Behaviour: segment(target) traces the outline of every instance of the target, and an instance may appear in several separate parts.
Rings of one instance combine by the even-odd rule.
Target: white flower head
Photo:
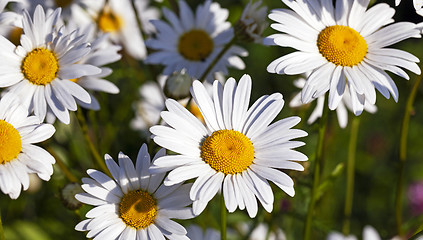
[[[235,79],[229,78],[223,87],[217,80],[213,85],[213,97],[209,96],[203,84],[197,80],[193,83],[191,92],[205,120],[205,125],[190,113],[183,106],[172,99],[165,100],[167,111],[161,112],[162,119],[170,126],[153,126],[150,130],[154,136],[153,140],[159,145],[178,154],[162,157],[153,162],[150,172],[158,173],[170,171],[164,182],[165,185],[175,185],[190,179],[196,179],[190,192],[190,198],[194,201],[193,206],[195,215],[202,213],[210,200],[221,190],[224,197],[226,208],[231,212],[235,211],[238,206],[241,210],[246,208],[250,217],[256,216],[258,208],[256,197],[269,213],[273,208],[274,196],[268,181],[271,181],[292,197],[295,193],[293,180],[283,170],[304,170],[303,166],[295,161],[307,161],[307,156],[292,149],[304,145],[301,141],[290,141],[295,138],[306,136],[306,132],[291,128],[300,121],[299,117],[286,118],[270,124],[279,113],[284,105],[284,101],[279,93],[261,97],[250,107],[251,79],[249,75],[244,75],[237,86]]]
[[[13,199],[18,198],[22,189],[27,190],[30,184],[29,173],[35,173],[43,180],[48,181],[53,173],[53,169],[52,165],[56,160],[45,150],[32,144],[37,143],[47,140],[54,134],[55,128],[49,124],[42,124],[37,116],[29,116],[26,107],[22,105],[17,97],[12,94],[8,94],[0,99],[0,188],[3,193],[7,194]]]
[[[180,71],[186,68],[186,73],[195,79],[201,78],[211,64],[224,47],[230,42],[234,35],[230,23],[226,21],[228,14],[228,9],[222,9],[218,3],[213,3],[209,0],[198,6],[194,14],[185,1],[179,0],[179,18],[173,12],[166,8],[163,8],[163,13],[168,23],[158,20],[152,21],[157,31],[156,37],[147,40],[145,45],[157,51],[148,56],[145,62],[151,64],[158,64],[165,65],[163,72],[164,75],[169,75],[176,71]],[[212,81],[213,73],[218,72],[228,73],[227,66],[243,69],[245,65],[239,56],[247,56],[247,51],[238,46],[231,46],[220,58],[210,71],[206,74],[205,79]]]
[[[21,37],[20,43],[17,47],[4,37],[0,36],[0,57],[4,60],[2,69],[0,71],[0,87],[7,87],[8,93],[13,93],[20,97],[21,101],[28,107],[28,111],[33,113],[43,121],[48,113],[52,113],[55,116],[62,122],[69,123],[70,119],[68,110],[76,111],[77,107],[75,99],[89,104],[91,100],[90,95],[81,86],[69,80],[89,75],[99,74],[101,71],[99,68],[89,64],[81,64],[77,62],[91,51],[89,44],[82,41],[82,36],[76,37],[73,34],[65,35],[60,31],[56,31],[54,27],[57,21],[60,17],[60,8],[46,15],[42,7],[38,5],[35,10],[33,19],[30,17],[28,12],[24,10],[23,23],[23,33]]]
[[[98,28],[101,32],[108,33],[111,40],[115,43],[123,45],[124,50],[132,57],[139,60],[145,59],[146,55],[146,49],[142,35],[137,21],[137,17],[134,9],[132,6],[131,0],[110,0],[106,1],[102,0],[103,5],[93,16],[96,21]]]
[[[261,6],[262,2],[261,0],[254,2],[253,4],[251,0],[244,9],[240,19],[238,21],[234,27],[238,38],[244,39],[247,41],[252,41],[256,43],[262,43],[263,38],[262,34],[269,24],[266,20],[267,14],[267,6]]]
[[[416,63],[420,60],[409,52],[387,47],[410,37],[420,38],[421,36],[416,24],[409,22],[402,22],[394,23],[393,17],[395,10],[385,3],[377,4],[367,10],[369,0],[337,0],[335,7],[331,1],[322,0],[307,2],[296,0],[282,0],[290,9],[275,9],[269,14],[269,18],[277,22],[270,26],[284,34],[273,34],[264,40],[268,44],[294,48],[298,51],[283,56],[270,63],[267,69],[270,73],[287,74],[291,75],[311,72],[302,91],[301,98],[305,104],[329,91],[328,103],[331,110],[336,109],[341,101],[346,91],[350,92],[354,115],[361,114],[367,101],[372,105],[376,103],[376,94],[375,87],[385,98],[393,97],[396,102],[398,98],[398,90],[393,80],[385,71],[391,72],[401,77],[409,79],[408,75],[402,68],[406,69],[416,74],[420,74],[421,70]]]
[[[80,231],[89,231],[86,238],[103,239],[165,239],[187,239],[185,227],[170,219],[188,219],[194,217],[191,207],[186,207],[193,202],[189,199],[189,190],[193,184],[180,184],[170,187],[165,186],[161,184],[166,173],[152,174],[148,172],[151,162],[146,145],[143,144],[138,154],[135,166],[130,158],[120,152],[118,158],[118,165],[107,153],[105,157],[106,164],[112,175],[113,179],[99,171],[91,169],[87,171],[90,178],[82,178],[82,187],[86,193],[77,194],[75,197],[80,201],[95,207],[86,214],[87,219],[79,223],[74,229]],[[153,160],[166,154],[163,148],[155,156]]]
[[[351,97],[351,96],[347,88],[347,90],[345,93],[336,110],[339,125],[342,129],[346,127],[348,123],[348,111],[353,111]],[[321,117],[323,113],[325,99],[325,95],[317,97],[317,103],[307,122],[309,124],[314,123],[317,119]],[[299,107],[304,105],[301,99],[301,92],[298,92],[289,103],[289,107]],[[364,110],[370,113],[376,113],[377,109],[376,105],[372,105],[368,102],[365,101]],[[294,81],[294,85],[302,89],[306,83],[306,79],[300,78]]]

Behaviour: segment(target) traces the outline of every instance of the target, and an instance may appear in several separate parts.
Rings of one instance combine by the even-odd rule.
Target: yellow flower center
[[[209,35],[209,34],[202,30],[191,30],[191,31],[184,33],[179,39],[178,49],[179,53],[189,60],[196,61],[203,61],[210,55],[212,51],[214,46],[213,41]]]
[[[73,1],[74,0],[55,0],[57,7],[65,8],[66,7],[70,5]]]
[[[22,146],[21,137],[18,131],[9,123],[3,120],[0,120],[0,164],[3,164],[12,160],[16,158],[21,151]]]
[[[127,225],[132,227],[136,229],[140,229],[145,228],[154,222],[157,215],[157,202],[155,198],[147,192],[140,190],[136,190],[127,193],[123,196],[119,206],[119,216]]]
[[[201,147],[201,156],[204,161],[217,171],[226,174],[233,174],[240,173],[247,169],[252,163],[254,159],[254,148],[249,138],[243,134],[235,130],[220,130],[215,132],[210,136],[205,139]]]
[[[123,21],[122,17],[113,12],[110,8],[111,7],[106,6],[102,11],[99,16],[97,20],[98,27],[104,32],[116,32],[120,30],[123,26],[124,21]]]
[[[365,39],[355,30],[347,26],[336,25],[328,27],[321,31],[318,37],[317,44],[319,51],[328,61],[333,63],[338,66],[347,66],[351,67],[358,64],[363,60],[367,53],[367,45]]]
[[[44,48],[36,48],[27,54],[22,63],[21,68],[22,72],[26,78],[32,83],[38,85],[45,85],[49,83],[55,79],[57,75],[59,68],[58,60],[53,52]]]

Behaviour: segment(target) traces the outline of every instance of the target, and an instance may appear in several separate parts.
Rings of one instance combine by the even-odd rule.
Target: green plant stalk
[[[360,121],[360,116],[355,116],[352,121],[351,126],[350,140],[349,145],[347,163],[347,175],[346,192],[345,199],[344,214],[343,229],[343,233],[346,237],[350,232],[350,224],[354,193],[354,177],[355,169],[356,149],[358,132]]]
[[[80,110],[77,111],[77,118],[80,126],[89,148],[93,156],[95,161],[102,170],[105,173],[111,177],[113,177],[112,176],[103,159],[98,152],[91,139],[89,135],[88,126],[86,122],[86,120],[83,114]]]
[[[68,168],[63,162],[60,157],[56,154],[52,148],[48,148],[48,152],[50,152],[55,159],[57,164],[62,172],[64,173],[67,179],[71,182],[78,182],[78,180],[75,176]]]
[[[398,173],[397,190],[395,202],[396,208],[395,212],[396,220],[396,226],[398,235],[402,237],[402,202],[404,179],[404,175],[405,165],[407,150],[407,138],[409,126],[410,119],[410,115],[413,110],[413,105],[417,91],[422,79],[421,74],[417,79],[412,88],[409,97],[408,97],[401,126],[400,135],[399,163]]]
[[[0,240],[5,240],[4,232],[3,227],[1,216],[1,213],[0,216]]]
[[[213,60],[208,67],[200,77],[199,80],[203,82],[212,69],[216,64],[219,60],[233,44],[237,41],[236,37],[233,37],[224,47]]]
[[[222,192],[220,201],[220,205],[221,209],[220,214],[220,225],[221,240],[226,240],[227,238],[226,234],[227,230],[227,212],[224,199],[223,192]]]
[[[322,116],[320,120],[318,132],[318,140],[316,148],[316,155],[314,167],[313,185],[312,185],[310,201],[306,217],[306,221],[304,227],[304,239],[309,240],[311,236],[311,228],[314,211],[315,205],[316,204],[318,188],[320,184],[320,179],[321,167],[323,160],[323,149],[326,129],[327,121],[327,117],[329,110],[327,106],[327,100],[325,100],[324,108]]]

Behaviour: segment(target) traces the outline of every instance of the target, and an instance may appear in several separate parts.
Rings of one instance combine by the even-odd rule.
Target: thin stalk
[[[72,175],[72,173],[64,163],[60,157],[56,154],[52,148],[47,148],[48,152],[55,158],[56,162],[60,169],[65,175],[67,179],[71,182],[78,182],[78,177],[77,179],[73,173]]]
[[[98,152],[91,139],[89,135],[89,131],[88,126],[86,122],[85,116],[83,114],[80,110],[77,111],[77,118],[80,126],[89,148],[93,156],[95,161],[102,170],[104,172],[110,176],[111,176],[111,174],[108,169],[105,163],[105,162]]]
[[[212,69],[216,64],[219,60],[226,52],[236,41],[236,39],[237,38],[233,37],[230,42],[228,42],[215,58],[213,60],[208,67],[204,72],[199,79],[200,81],[204,81],[205,79]]]
[[[221,227],[220,225],[221,240],[225,240],[227,239],[226,235],[227,223],[227,212],[224,199],[223,193],[219,196],[221,196],[220,202],[221,208],[220,215],[220,219]]]
[[[353,203],[354,185],[355,162],[356,156],[356,150],[358,131],[360,122],[360,118],[361,117],[357,116],[352,119],[351,128],[350,139],[348,152],[347,165],[347,176],[346,191],[344,211],[343,233],[346,237],[350,232],[350,224],[352,208]]]
[[[5,240],[4,232],[3,227],[1,216],[1,213],[0,216],[0,240]]]
[[[399,160],[400,160],[399,164],[398,173],[397,190],[395,202],[396,208],[395,217],[396,215],[396,226],[398,235],[402,236],[402,199],[404,188],[403,190],[404,180],[404,174],[406,157],[407,151],[407,138],[410,119],[410,115],[413,110],[413,105],[417,91],[422,79],[421,74],[417,79],[412,88],[406,104],[400,132],[400,139]]]
[[[315,160],[314,169],[313,185],[312,185],[310,201],[308,208],[305,225],[304,226],[304,239],[309,240],[311,236],[311,228],[314,211],[315,206],[317,197],[317,192],[320,182],[320,177],[321,169],[320,169],[323,162],[323,149],[326,129],[328,112],[329,110],[327,106],[327,100],[325,100],[324,108],[322,116],[320,120],[318,132],[318,140],[316,148],[316,156]]]

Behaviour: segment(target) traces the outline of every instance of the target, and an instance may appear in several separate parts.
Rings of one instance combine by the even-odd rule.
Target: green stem
[[[348,152],[347,165],[347,178],[346,191],[344,211],[343,233],[346,237],[350,232],[350,222],[353,202],[354,186],[354,177],[355,167],[356,151],[357,139],[360,120],[360,116],[357,116],[352,119],[351,128],[350,139]]]
[[[225,240],[227,239],[226,235],[227,221],[227,213],[224,198],[223,194],[222,192],[220,201],[221,207],[220,205],[221,209],[220,215],[221,225],[220,230],[221,236],[221,240]]]
[[[4,232],[3,227],[1,216],[1,213],[0,216],[0,240],[5,240]]]
[[[236,41],[236,39],[237,38],[233,37],[230,42],[228,42],[215,58],[213,60],[206,70],[204,72],[199,79],[200,81],[204,81],[205,79],[212,69],[216,64],[219,60],[226,52]]]
[[[316,156],[315,160],[314,169],[313,185],[312,185],[310,201],[308,208],[305,225],[304,226],[304,239],[309,240],[311,236],[311,228],[314,211],[315,206],[317,198],[317,191],[319,186],[320,180],[321,166],[323,162],[323,149],[326,129],[328,112],[329,110],[327,106],[327,100],[325,100],[324,108],[322,116],[320,120],[320,123],[318,131],[319,135],[318,136],[318,140],[316,148]]]
[[[81,109],[75,112],[77,112],[77,118],[80,126],[89,148],[93,156],[95,161],[102,170],[103,172],[107,174],[111,177],[112,176],[103,159],[98,152],[91,139],[89,135],[89,130],[86,121],[85,117],[81,111]]]
[[[413,111],[413,105],[417,91],[422,79],[421,74],[417,79],[413,86],[407,101],[405,109],[402,123],[401,127],[400,138],[399,161],[400,160],[398,171],[397,191],[395,203],[396,207],[396,213],[395,211],[396,221],[397,232],[401,237],[402,233],[402,202],[404,179],[404,175],[405,165],[407,150],[407,137],[411,112]]]
[[[55,158],[56,162],[60,169],[65,175],[67,179],[71,182],[78,182],[78,180],[75,176],[68,168],[61,159],[54,151],[52,148],[47,148],[48,152]]]

